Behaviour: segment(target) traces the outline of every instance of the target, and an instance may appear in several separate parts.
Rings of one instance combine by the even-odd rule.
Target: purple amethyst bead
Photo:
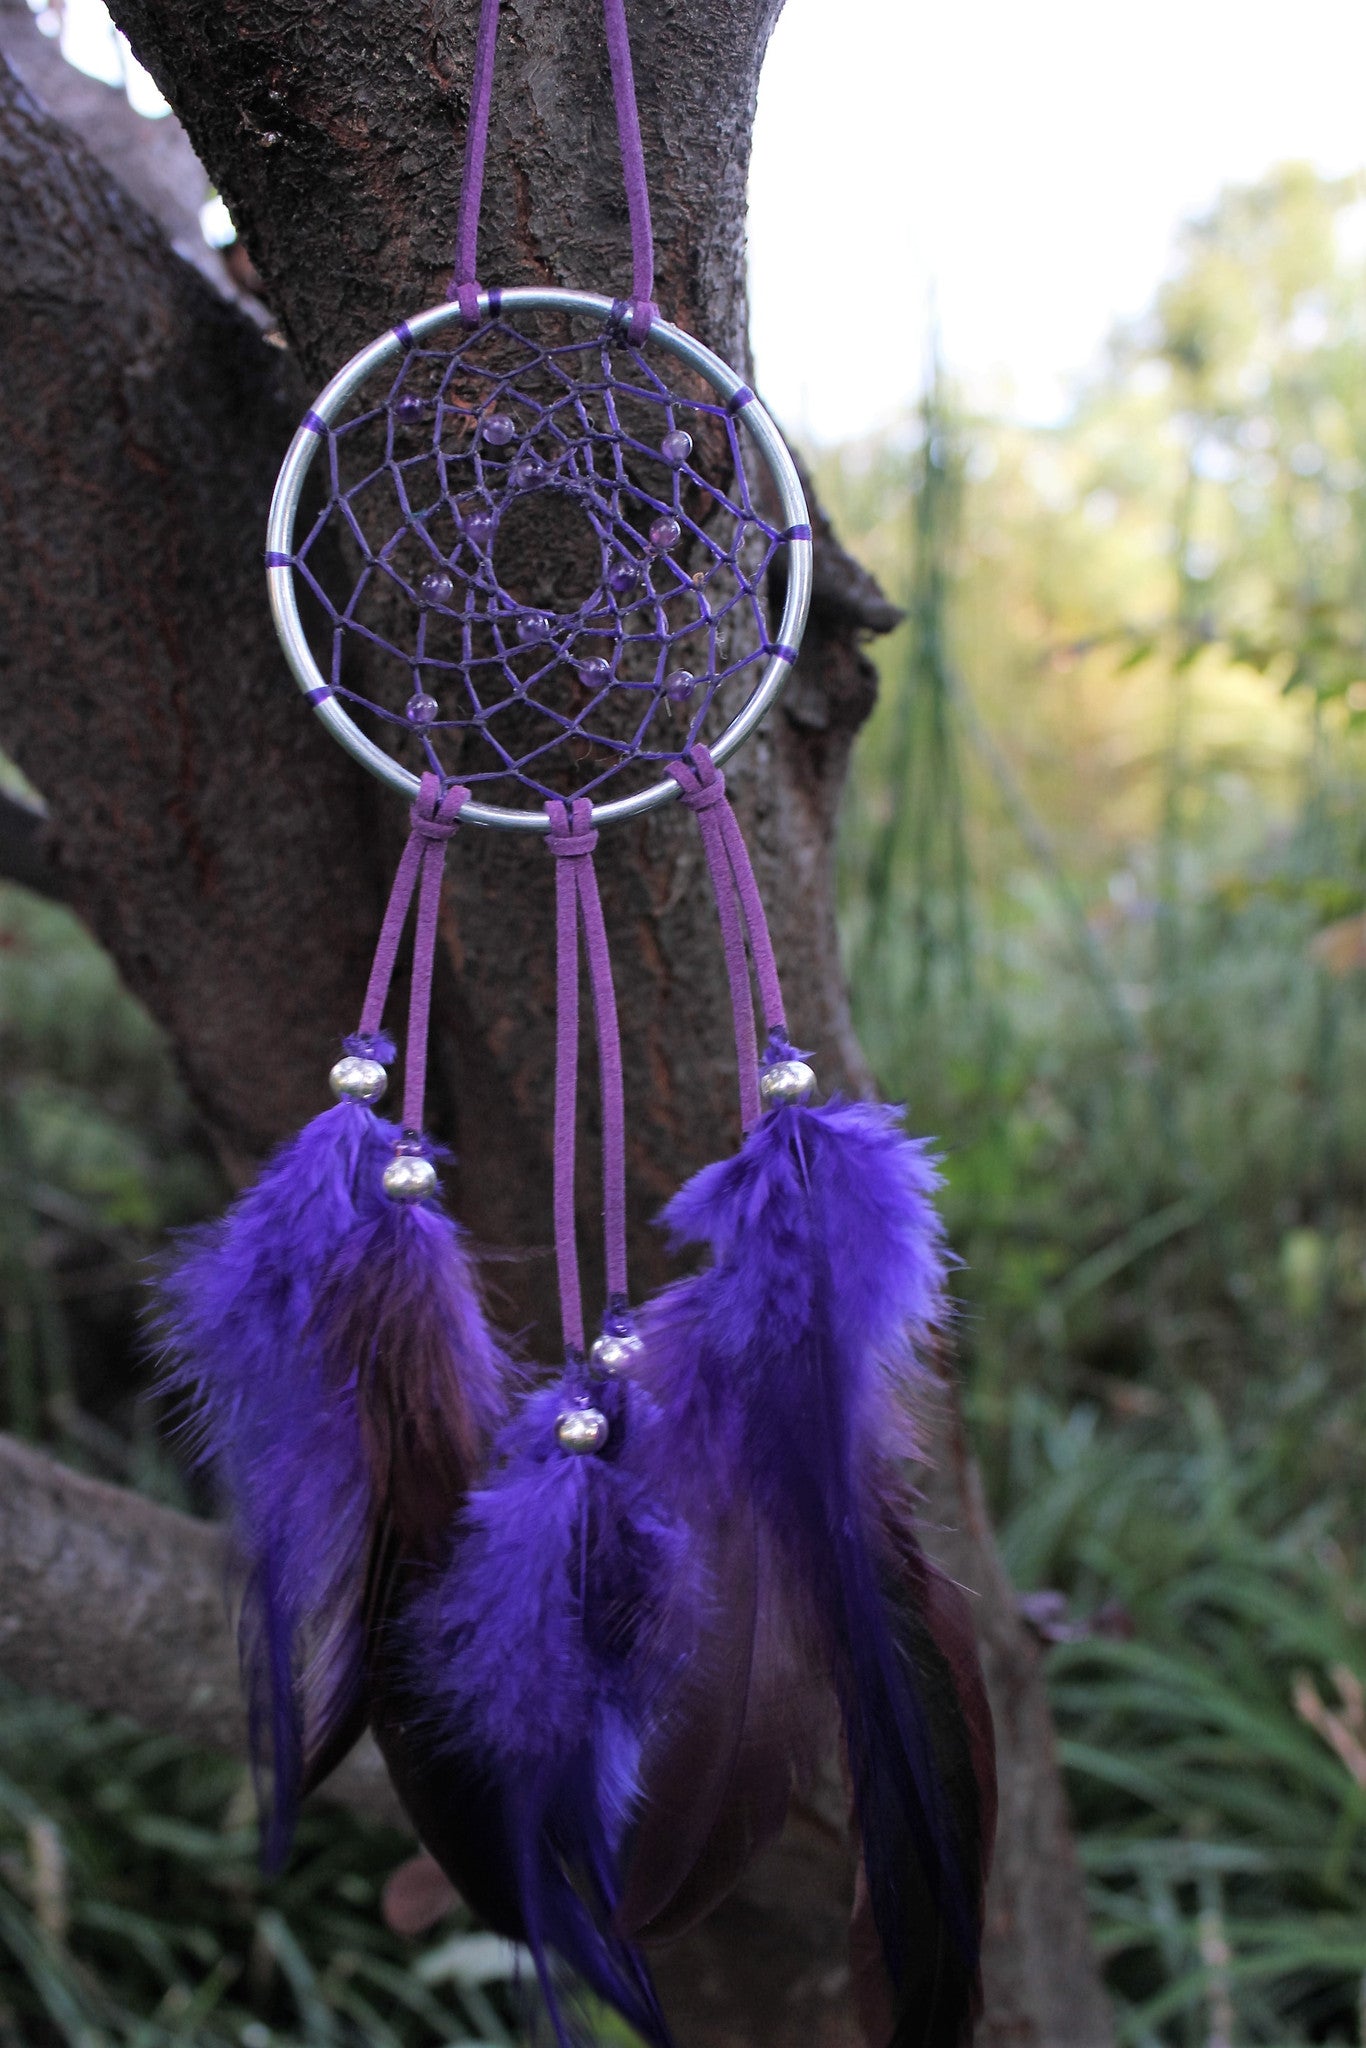
[[[454,595],[455,585],[451,576],[443,570],[434,570],[423,577],[418,586],[419,594],[426,603],[439,606],[448,604]]]
[[[580,660],[575,667],[579,680],[585,688],[596,690],[605,686],[611,681],[611,666],[609,661],[600,656],[591,656]]]
[[[649,530],[649,539],[652,547],[662,551],[666,551],[676,546],[681,538],[682,529],[678,520],[671,515],[666,514],[654,519]]]
[[[678,705],[685,704],[693,697],[698,685],[698,679],[694,674],[684,669],[680,669],[671,673],[665,680],[664,693],[669,702]]]
[[[607,577],[608,588],[619,597],[628,596],[638,588],[641,579],[639,567],[626,556],[618,556],[609,569]]]
[[[494,516],[488,509],[476,508],[461,515],[460,525],[465,538],[477,549],[486,547],[494,531]]]
[[[660,445],[660,453],[669,463],[677,465],[686,461],[692,452],[693,442],[691,435],[681,429],[675,429],[666,435]]]
[[[405,708],[405,713],[410,724],[419,727],[425,727],[433,723],[439,715],[439,705],[436,699],[419,691],[408,702]]]
[[[495,413],[484,420],[482,430],[483,439],[490,445],[496,447],[506,446],[514,437],[516,430],[515,424],[511,417],[502,413]]]
[[[516,488],[528,488],[542,482],[546,474],[546,466],[536,455],[529,455],[520,459],[512,465],[509,474],[509,480]]]
[[[396,417],[405,422],[413,422],[421,419],[426,409],[426,402],[415,394],[403,394],[394,407]]]
[[[537,612],[528,612],[519,617],[516,624],[517,635],[522,641],[530,643],[539,642],[548,638],[551,631],[551,620],[547,615]]]

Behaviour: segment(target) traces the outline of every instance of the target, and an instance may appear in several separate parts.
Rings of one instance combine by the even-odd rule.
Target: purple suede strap
[[[632,295],[633,303],[632,339],[638,342],[644,338],[658,310],[653,301],[654,257],[651,212],[624,0],[604,0],[604,16],[614,94],[619,143],[631,230],[633,265]]]
[[[571,806],[554,799],[546,806],[552,826],[546,843],[556,860],[557,1017],[553,1173],[553,1202],[557,1266],[564,1340],[567,1350],[582,1356],[586,1347],[578,1257],[575,1206],[575,1173],[579,1007],[578,936],[581,917],[595,1012],[602,1110],[603,1192],[606,1287],[609,1304],[627,1297],[624,1092],[619,1028],[608,946],[592,856],[598,836],[591,826],[591,801],[579,798]]]
[[[500,0],[483,0],[478,28],[457,227],[454,269],[449,296],[458,299],[462,317],[470,325],[478,320],[477,245],[493,84]]]
[[[379,1036],[400,941],[415,892],[417,902],[404,1074],[403,1125],[406,1131],[421,1132],[423,1121],[427,1042],[434,960],[446,847],[458,828],[460,811],[470,792],[457,784],[442,792],[439,777],[427,772],[410,813],[410,834],[394,878],[366,992],[357,1037],[372,1040]]]
[[[646,336],[658,310],[653,300],[654,254],[650,205],[624,0],[602,0],[632,243],[631,337],[637,343]],[[454,267],[448,297],[458,301],[464,322],[473,325],[478,319],[477,246],[493,89],[500,0],[482,0],[477,36],[456,238]]]
[[[668,771],[679,784],[682,802],[697,815],[717,907],[732,999],[742,1124],[746,1131],[757,1121],[761,1108],[754,1008],[746,946],[753,961],[765,1027],[769,1039],[786,1039],[784,1004],[766,916],[741,829],[725,793],[725,781],[705,746],[694,745],[685,760],[670,764]]]

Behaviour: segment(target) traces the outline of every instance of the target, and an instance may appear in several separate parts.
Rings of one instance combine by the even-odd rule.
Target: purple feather
[[[315,1119],[279,1152],[221,1220],[194,1234],[160,1281],[156,1326],[167,1347],[166,1385],[186,1398],[198,1460],[212,1469],[229,1517],[243,1581],[239,1641],[258,1779],[269,1768],[272,1795],[263,1804],[263,1854],[273,1868],[286,1854],[299,1799],[335,1765],[361,1732],[366,1716],[365,1655],[381,1520],[393,1489],[381,1463],[386,1442],[395,1466],[421,1470],[424,1453],[441,1466],[441,1525],[457,1507],[474,1454],[473,1438],[495,1415],[489,1384],[499,1356],[484,1326],[466,1253],[454,1224],[434,1210],[400,1210],[383,1196],[381,1176],[400,1132],[360,1105],[344,1102]],[[382,1355],[355,1335],[363,1317],[382,1333]],[[394,1392],[409,1347],[418,1361],[413,1386]],[[442,1428],[459,1437],[454,1453]]]
[[[652,1942],[673,1940],[697,1924],[728,1896],[758,1852],[782,1830],[793,1796],[812,1789],[839,1733],[826,1661],[807,1601],[766,1522],[757,1516],[732,1472],[712,1466],[702,1487],[687,1501],[688,1472],[677,1487],[679,1512],[689,1516],[696,1554],[708,1567],[691,1612],[692,1629],[680,1675],[656,1716],[642,1761],[643,1811],[630,1848],[617,1924],[628,1936]]]
[[[513,1368],[486,1321],[463,1231],[434,1204],[404,1205],[384,1197],[377,1172],[362,1187],[355,1226],[339,1243],[319,1285],[315,1314],[317,1332],[331,1370],[352,1393],[375,1514],[387,1520],[402,1552],[434,1561],[490,1441],[506,1417]]]
[[[679,1614],[689,1606],[686,1536],[661,1511],[639,1476],[659,1464],[658,1421],[648,1397],[619,1378],[591,1380],[575,1367],[564,1380],[531,1396],[499,1441],[502,1469],[467,1500],[449,1569],[418,1598],[409,1616],[416,1696],[424,1700],[431,1750],[468,1756],[495,1794],[526,1939],[532,1949],[558,2041],[570,2040],[549,1960],[555,1951],[651,2041],[668,2039],[645,1965],[613,1928],[623,1844],[637,1804],[642,1738],[677,1665]],[[607,1442],[596,1454],[562,1449],[555,1428],[562,1413],[587,1404],[607,1418]]]
[[[315,1119],[279,1151],[223,1218],[190,1236],[160,1280],[156,1327],[168,1350],[165,1384],[189,1402],[189,1428],[199,1462],[211,1469],[227,1510],[244,1581],[239,1637],[250,1712],[253,1757],[274,1777],[263,1848],[273,1868],[286,1852],[309,1753],[353,1720],[363,1685],[356,1591],[363,1579],[369,1534],[368,1488],[356,1423],[354,1389],[337,1384],[317,1341],[313,1310],[323,1274],[357,1218],[357,1188],[362,1176],[381,1173],[387,1150],[385,1128],[367,1108],[344,1102]]]
[[[900,1654],[916,1674],[919,1702],[930,1729],[955,1851],[980,1925],[996,1820],[995,1750],[991,1714],[978,1654],[971,1606],[964,1593],[931,1566],[916,1541],[909,1501],[892,1493],[884,1505],[883,1588],[889,1623]],[[906,1967],[894,1986],[874,1921],[868,1882],[860,1882],[850,1933],[850,1955],[856,2004],[867,2039],[878,2048],[968,2048],[982,2001],[975,1954],[956,1942],[934,1897],[934,1873],[910,1858],[901,1870]]]
[[[676,1241],[709,1244],[714,1261],[707,1271],[664,1292],[644,1318],[644,1378],[662,1407],[665,1443],[688,1442],[710,1476],[684,1482],[726,1504],[748,1495],[784,1566],[792,1600],[789,1654],[798,1669],[807,1662],[800,1636],[809,1627],[841,1705],[875,1924],[894,1984],[905,1979],[908,1961],[902,1874],[909,1856],[927,1873],[935,1907],[964,1955],[975,1958],[978,1917],[976,1886],[963,1864],[914,1665],[905,1655],[885,1596],[882,1480],[910,1437],[903,1394],[918,1372],[916,1345],[944,1318],[945,1245],[932,1197],[939,1178],[926,1146],[907,1138],[889,1107],[835,1101],[822,1108],[780,1107],[766,1114],[735,1158],[704,1169],[675,1198],[663,1218]],[[759,1678],[773,1651],[755,1658]],[[715,1828],[731,1825],[724,1806]]]

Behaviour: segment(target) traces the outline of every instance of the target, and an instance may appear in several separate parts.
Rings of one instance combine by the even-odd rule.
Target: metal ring
[[[281,563],[267,568],[271,609],[283,648],[296,682],[329,732],[362,766],[407,797],[419,792],[420,778],[368,738],[336,698],[318,666],[302,628],[291,566]],[[461,320],[461,307],[453,302],[430,308],[364,347],[337,373],[314,402],[311,414],[330,425],[352,392],[374,371],[414,341]],[[806,528],[807,506],[795,465],[776,425],[759,401],[751,397],[738,413],[776,485],[787,530]],[[296,432],[278,476],[268,521],[267,553],[275,557],[292,555],[295,520],[302,484],[323,438],[306,424]],[[496,295],[479,294],[480,313],[557,310],[596,316],[605,323],[613,316],[614,302],[599,295],[551,288],[513,288]],[[711,350],[669,322],[654,320],[648,337],[696,371],[728,402],[747,388],[740,377]],[[773,652],[751,697],[709,750],[717,764],[724,762],[754,730],[776,697],[792,665],[786,654]],[[795,651],[806,622],[812,590],[812,543],[808,537],[788,540],[788,577],[777,644]],[[679,785],[668,775],[640,792],[592,806],[593,825],[601,826],[641,816],[678,797]],[[462,822],[509,830],[548,831],[546,812],[470,802],[462,808]]]

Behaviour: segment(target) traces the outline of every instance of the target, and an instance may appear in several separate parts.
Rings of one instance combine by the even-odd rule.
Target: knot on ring
[[[469,797],[469,789],[455,783],[442,792],[439,777],[429,772],[422,776],[420,794],[410,809],[410,828],[413,836],[424,841],[437,842],[449,841],[458,830],[460,812]]]
[[[679,785],[681,802],[692,812],[700,814],[725,800],[725,777],[715,766],[708,751],[703,746],[694,747],[686,759],[668,764],[667,771]]]
[[[591,856],[597,844],[598,834],[591,824],[592,806],[590,799],[581,798],[568,805],[561,800],[553,799],[546,805],[551,827],[547,843],[552,856],[569,859],[585,859]]]

